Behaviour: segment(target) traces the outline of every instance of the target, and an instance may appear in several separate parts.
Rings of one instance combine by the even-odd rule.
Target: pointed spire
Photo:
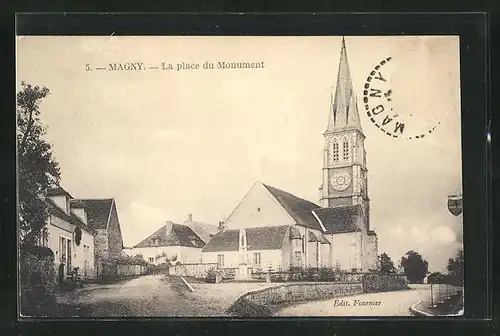
[[[337,83],[335,93],[331,97],[331,108],[327,132],[331,132],[348,128],[353,128],[362,131],[359,116],[355,94],[353,89],[350,71],[347,57],[347,53],[345,43],[345,39],[343,36],[342,40],[339,66],[338,70]]]

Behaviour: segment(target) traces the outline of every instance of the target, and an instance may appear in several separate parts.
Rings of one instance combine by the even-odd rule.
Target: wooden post
[[[431,283],[430,289],[431,303],[431,308],[433,305],[433,284]]]

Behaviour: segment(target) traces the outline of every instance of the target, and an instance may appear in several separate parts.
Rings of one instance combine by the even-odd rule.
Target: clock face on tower
[[[345,190],[350,186],[351,182],[351,176],[348,172],[344,171],[334,173],[330,180],[331,185],[333,189],[337,191],[341,191]]]

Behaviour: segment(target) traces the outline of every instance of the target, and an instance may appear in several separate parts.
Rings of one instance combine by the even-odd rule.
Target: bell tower
[[[331,97],[328,126],[323,135],[325,140],[323,155],[323,166],[322,183],[320,187],[320,204],[324,207],[334,207],[342,205],[349,205],[362,204],[367,220],[367,228],[369,228],[368,216],[369,210],[369,203],[367,183],[366,152],[364,146],[365,135],[362,130],[357,106],[357,102],[352,83],[344,37],[342,40],[336,88]]]

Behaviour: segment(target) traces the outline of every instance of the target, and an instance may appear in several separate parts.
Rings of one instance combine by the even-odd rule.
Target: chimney
[[[188,220],[191,221],[192,221],[192,214],[188,214]]]
[[[223,231],[225,228],[224,223],[223,221],[219,221],[218,231],[219,229],[219,231]]]
[[[166,221],[165,225],[166,227],[166,233],[167,235],[172,231],[173,227],[173,222],[171,221]]]

